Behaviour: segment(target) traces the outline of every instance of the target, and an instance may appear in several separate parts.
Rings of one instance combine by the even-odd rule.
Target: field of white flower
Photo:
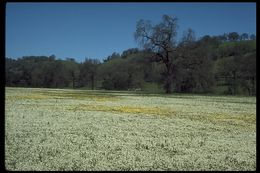
[[[207,170],[256,170],[256,97],[225,96],[209,96],[180,94],[164,95],[135,94],[130,92],[117,92],[47,89],[11,88],[6,88],[5,93],[5,166],[7,170],[128,170]]]

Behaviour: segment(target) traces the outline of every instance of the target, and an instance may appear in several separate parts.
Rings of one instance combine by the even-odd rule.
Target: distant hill
[[[219,47],[220,48],[232,47],[237,46],[248,46],[252,48],[252,49],[256,49],[256,40],[241,40],[241,41],[225,42],[220,44]]]

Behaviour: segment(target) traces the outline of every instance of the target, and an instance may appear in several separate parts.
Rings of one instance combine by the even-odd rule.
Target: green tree
[[[139,52],[138,48],[131,48],[129,49],[128,49],[122,52],[121,57],[121,58],[125,58],[130,55],[133,54],[135,54]]]
[[[228,40],[228,35],[226,33],[224,34],[217,36],[219,41],[222,42],[224,42]]]
[[[67,78],[68,78],[70,82],[69,82],[72,88],[75,88],[78,82],[79,74],[79,70],[78,63],[74,60],[76,59],[70,58],[66,58],[66,61],[62,61],[62,62],[67,74]]]
[[[182,44],[190,44],[196,41],[196,39],[195,32],[190,28],[189,28],[185,31],[184,31],[182,39]]]
[[[93,91],[97,82],[97,77],[98,73],[97,69],[100,63],[100,61],[96,59],[94,59],[86,58],[84,62],[80,65],[80,70],[79,74],[80,82],[80,86],[87,86],[89,83],[91,88]]]
[[[22,69],[20,69],[18,64],[17,61],[17,60],[10,58],[6,58],[5,65],[5,78],[6,86],[19,86],[20,80],[22,77],[22,73],[23,75]]]
[[[164,86],[166,93],[171,93],[172,91],[172,87],[173,65],[173,52],[176,46],[177,23],[177,18],[166,15],[163,15],[162,20],[162,22],[158,24],[153,26],[150,21],[139,20],[137,23],[136,27],[135,38],[145,49],[150,49],[156,53],[156,61],[158,62],[162,62],[165,66],[165,70],[162,74],[164,78]]]
[[[213,85],[213,77],[212,66],[213,64],[212,59],[212,54],[208,53],[214,49],[214,44],[213,40],[209,37],[205,37],[198,41],[195,41],[195,34],[192,29],[188,29],[184,34],[182,41],[177,48],[177,54],[175,62],[175,71],[174,76],[175,84],[175,88],[177,92],[208,92]]]
[[[126,68],[126,64],[123,62],[126,60],[119,58],[118,58],[111,60],[106,62],[106,63],[101,64],[98,68],[98,73],[101,79],[102,85],[103,88],[106,89],[110,90],[114,89],[119,90],[127,89],[128,85],[128,76]]]
[[[253,34],[251,34],[250,37],[251,40],[256,40],[256,36]]]
[[[255,95],[256,93],[256,52],[254,51],[255,52],[248,53],[241,57],[240,62],[240,77],[242,80],[241,85],[248,93],[248,95]]]
[[[247,33],[243,33],[242,35],[241,33],[240,39],[243,40],[247,40],[249,37]]]
[[[105,62],[109,61],[113,59],[116,59],[121,58],[120,54],[115,52],[113,53],[111,54],[113,55],[109,55],[104,61]]]
[[[241,41],[243,42],[231,43],[225,44],[220,46],[218,52],[225,52],[219,54],[219,57],[215,63],[216,69],[215,75],[219,82],[224,81],[224,85],[228,86],[227,94],[245,94],[246,92],[250,95],[255,95],[256,71],[256,49],[254,41]]]
[[[239,34],[236,32],[232,32],[228,34],[228,37],[230,41],[237,41],[239,38]]]

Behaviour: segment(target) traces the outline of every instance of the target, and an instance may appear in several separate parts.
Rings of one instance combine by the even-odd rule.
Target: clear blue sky
[[[6,57],[18,58],[19,57],[33,55],[44,55],[49,56],[54,54],[57,58],[64,59],[68,57],[74,58],[79,62],[83,61],[86,57],[93,58],[103,59],[115,52],[120,53],[129,48],[139,47],[133,37],[136,27],[136,22],[140,19],[150,20],[155,24],[160,22],[162,15],[165,14],[177,17],[179,26],[178,33],[178,38],[182,37],[183,31],[191,27],[195,32],[197,38],[206,35],[218,35],[235,31],[240,33],[256,34],[256,3],[7,3],[6,8]]]

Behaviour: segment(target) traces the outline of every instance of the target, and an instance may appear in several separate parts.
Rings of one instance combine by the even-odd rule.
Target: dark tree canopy
[[[236,32],[232,32],[228,34],[228,37],[230,41],[237,41],[239,38],[239,34]]]
[[[240,37],[241,39],[242,40],[248,40],[249,36],[247,33],[243,33],[243,35],[242,33]]]
[[[146,49],[150,49],[156,53],[156,61],[159,62],[163,62],[166,68],[164,72],[163,73],[163,77],[165,78],[165,82],[164,87],[166,91],[166,93],[171,93],[172,89],[172,73],[173,71],[172,54],[175,49],[177,40],[176,41],[177,29],[177,18],[166,15],[163,15],[162,20],[162,22],[156,25],[152,25],[150,21],[146,21],[142,20],[138,21],[136,26],[135,39]]]
[[[5,58],[5,85],[13,87],[31,87],[87,89],[131,90],[140,90],[152,92],[164,92],[168,93],[175,92],[192,93],[239,94],[256,95],[256,35],[244,33],[240,35],[236,32],[214,36],[206,35],[200,38],[196,38],[195,32],[190,28],[184,31],[182,39],[177,40],[177,18],[166,15],[164,15],[158,24],[153,24],[149,21],[141,20],[137,22],[135,34],[135,39],[142,47],[142,49],[134,48],[128,48],[120,53],[116,52],[104,58],[103,62],[96,59],[87,58],[82,62],[77,62],[74,58],[58,59],[55,55],[47,56],[25,56],[17,59]]]
[[[251,34],[250,37],[251,40],[256,40],[256,38],[255,34]]]

